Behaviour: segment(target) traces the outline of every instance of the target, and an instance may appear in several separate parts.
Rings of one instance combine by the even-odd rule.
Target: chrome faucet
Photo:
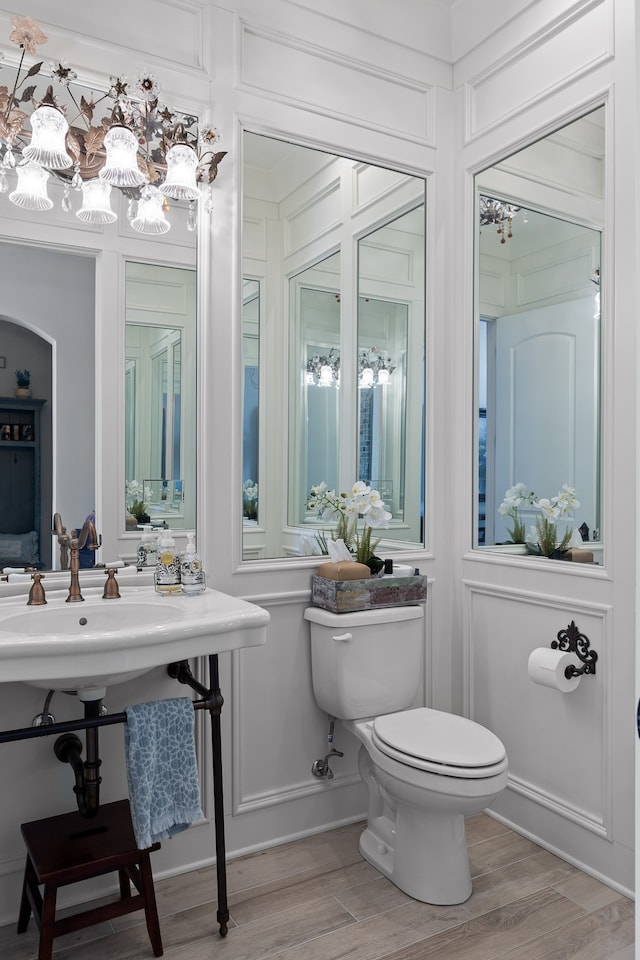
[[[84,600],[81,594],[79,582],[79,551],[84,548],[92,550],[98,550],[100,543],[93,521],[86,519],[79,534],[77,530],[73,529],[70,536],[66,533],[66,529],[63,525],[60,514],[56,513],[54,517],[53,532],[58,538],[61,550],[68,549],[70,558],[69,566],[71,575],[69,593],[66,602],[79,602]]]

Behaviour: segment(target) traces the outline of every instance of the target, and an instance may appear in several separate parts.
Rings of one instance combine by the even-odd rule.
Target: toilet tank
[[[418,692],[422,675],[424,626],[424,607],[407,605],[359,612],[336,614],[317,607],[308,607],[303,615],[310,622],[312,675],[315,700],[330,716],[346,720],[362,719],[405,709],[412,705]]]

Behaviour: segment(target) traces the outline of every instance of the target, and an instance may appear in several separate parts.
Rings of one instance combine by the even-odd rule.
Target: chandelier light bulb
[[[51,105],[43,104],[33,112],[30,119],[32,130],[32,136],[30,144],[23,149],[23,159],[32,160],[50,169],[65,169],[72,165],[73,161],[66,150],[65,140],[68,129],[67,120],[59,109]]]
[[[387,368],[381,367],[378,372],[378,385],[388,385],[390,377],[390,373]]]
[[[158,187],[164,195],[177,200],[198,200],[199,194],[196,179],[196,174],[198,159],[195,150],[186,143],[176,143],[168,151],[166,155],[167,169],[167,175],[165,181]]]
[[[367,388],[373,386],[374,380],[374,373],[372,367],[365,367],[362,371],[360,375],[360,387]]]
[[[37,211],[50,210],[53,206],[53,201],[47,196],[47,182],[50,174],[44,168],[34,161],[28,161],[24,163],[20,163],[16,168],[17,176],[17,185],[15,190],[9,194],[9,200],[15,204],[26,209]]]
[[[135,135],[129,128],[122,125],[114,125],[107,132],[104,139],[104,144],[106,151],[106,161],[99,173],[99,177],[113,186],[120,187],[132,187],[141,186],[146,182],[146,178],[140,169],[137,162],[137,143]]]
[[[327,387],[331,386],[333,379],[333,373],[331,367],[328,365],[323,365],[320,367],[319,374],[318,385],[322,387]]]
[[[112,223],[117,219],[117,215],[111,208],[110,202],[111,186],[108,182],[97,178],[83,183],[82,188],[83,199],[81,208],[76,212],[76,216],[82,221],[99,224]]]
[[[136,216],[131,220],[131,226],[138,232],[148,234],[164,234],[170,229],[170,224],[166,219],[163,207],[164,198],[157,187],[147,185],[143,190],[138,203]]]

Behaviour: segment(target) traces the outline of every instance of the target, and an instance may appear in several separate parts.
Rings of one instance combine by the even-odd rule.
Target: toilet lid
[[[374,743],[384,752],[390,747],[390,754],[411,765],[412,759],[459,769],[483,768],[493,766],[505,760],[506,752],[503,744],[491,731],[467,718],[427,708],[417,708],[412,710],[381,716],[375,719],[373,725]]]

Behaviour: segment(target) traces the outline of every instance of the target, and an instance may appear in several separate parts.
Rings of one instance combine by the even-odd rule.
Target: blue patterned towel
[[[138,849],[144,849],[187,828],[191,823],[204,818],[201,808],[194,736],[194,711],[191,699],[185,697],[143,703],[126,708],[127,722],[124,726],[126,763],[132,823]]]

